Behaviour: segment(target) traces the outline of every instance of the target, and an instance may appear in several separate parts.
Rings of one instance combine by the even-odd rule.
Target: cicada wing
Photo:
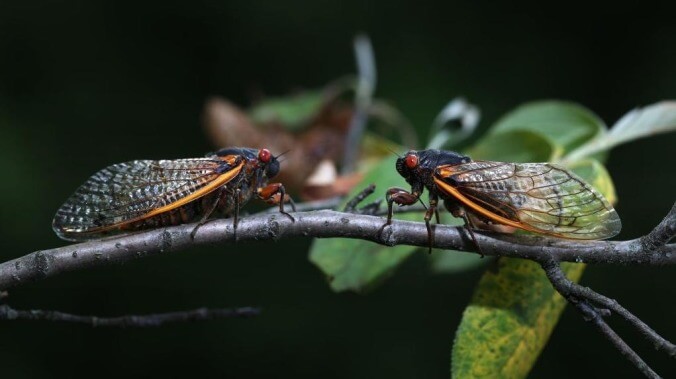
[[[82,235],[101,232],[112,229],[177,208],[209,193],[230,181],[241,171],[243,162],[235,156],[170,160],[138,160],[111,165],[90,177],[58,210],[53,221],[53,230],[63,239],[78,240]]]
[[[440,189],[447,192],[473,211],[482,215],[496,222],[539,233],[574,239],[604,239],[612,237],[619,233],[621,226],[620,218],[610,203],[593,187],[565,168],[550,163],[527,163],[521,164],[484,161],[477,161],[458,165],[440,166],[435,173],[435,182]]]

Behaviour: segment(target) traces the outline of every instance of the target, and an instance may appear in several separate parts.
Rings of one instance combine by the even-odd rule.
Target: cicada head
[[[397,159],[396,164],[396,168],[400,175],[414,188],[420,190],[421,185],[426,185],[429,189],[432,185],[433,175],[437,167],[444,165],[456,165],[469,162],[472,160],[468,157],[454,152],[432,149],[418,151],[414,150],[408,151],[405,155]]]
[[[399,157],[396,162],[396,169],[399,174],[410,184],[415,181],[418,181],[416,173],[418,172],[419,166],[419,156],[417,151],[411,150],[402,157]]]
[[[278,159],[269,150],[264,148],[259,150],[254,148],[234,147],[228,147],[220,150],[213,154],[220,156],[228,156],[239,157],[235,159],[244,159],[249,170],[256,173],[256,175],[262,175],[269,179],[274,177],[280,172],[280,165]]]
[[[258,153],[258,161],[260,166],[263,170],[267,178],[270,179],[274,177],[278,174],[280,169],[280,165],[277,157],[273,156],[268,149],[261,149]]]

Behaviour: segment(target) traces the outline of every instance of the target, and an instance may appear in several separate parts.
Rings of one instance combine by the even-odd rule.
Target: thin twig
[[[658,247],[663,246],[676,236],[676,201],[672,206],[671,210],[663,220],[647,235],[639,240],[645,249],[654,249]]]
[[[409,213],[413,213],[417,212],[424,213],[427,209],[424,203],[418,202],[411,205],[401,206],[395,207],[393,210],[395,214]],[[383,216],[387,215],[388,211],[387,207],[383,207],[383,209],[379,209],[373,214]],[[445,212],[445,209],[441,209],[440,212]],[[421,214],[421,219],[423,217]]]
[[[630,312],[616,301],[596,292],[589,288],[580,285],[568,280],[568,288],[571,294],[581,298],[587,299],[601,306],[603,306],[622,317],[639,331],[652,345],[657,351],[664,350],[670,357],[676,357],[676,345],[665,339],[658,334],[640,319]]]
[[[380,198],[378,199],[366,204],[360,208],[359,207],[358,213],[363,214],[369,215],[373,215],[377,214],[380,210],[384,199]],[[402,212],[398,212],[396,213],[400,213]]]
[[[375,184],[370,184],[351,199],[347,202],[343,210],[345,212],[350,213],[354,213],[357,206],[360,203],[367,197],[372,194],[375,190],[376,186]]]
[[[308,201],[295,204],[297,212],[304,212],[320,210],[337,210],[344,197],[338,196],[330,198],[326,199]],[[357,211],[356,209],[348,210],[344,210],[344,212],[351,213],[357,213],[382,216],[387,214],[387,208],[382,208],[380,203],[382,203],[382,198],[365,205]],[[413,205],[394,208],[394,213],[397,214],[421,212],[425,212],[426,210],[425,206],[419,203]],[[273,207],[266,210],[267,213],[278,213],[278,208]],[[368,191],[368,187],[361,191]],[[441,212],[445,211],[443,208]]]
[[[586,321],[592,322],[605,337],[633,364],[647,377],[654,378],[659,377],[640,357],[633,349],[627,345],[603,319],[602,314],[598,309],[590,305],[589,301],[602,305],[617,313],[641,332],[654,346],[658,350],[666,350],[669,355],[673,357],[675,346],[659,335],[651,328],[616,302],[585,287],[579,285],[569,280],[561,269],[559,263],[554,259],[543,259],[541,263],[546,274],[553,286],[567,301],[575,306],[583,315]]]
[[[129,315],[113,317],[86,316],[47,310],[16,310],[3,303],[0,307],[0,320],[39,320],[85,324],[95,327],[158,327],[168,323],[188,322],[228,318],[245,318],[259,315],[261,311],[257,308],[247,307],[214,309],[202,308],[186,311],[182,311],[142,315]]]
[[[325,199],[308,201],[294,204],[297,212],[303,212],[319,210],[328,209],[335,209],[342,201],[343,197],[339,196],[329,198]],[[279,211],[277,207],[271,207],[264,212],[271,213],[278,213]]]
[[[594,324],[604,337],[610,341],[621,353],[626,358],[640,370],[646,377],[658,379],[661,377],[645,363],[639,355],[632,349],[626,343],[605,321],[596,309],[584,301],[579,301],[573,304],[583,315],[586,320]]]

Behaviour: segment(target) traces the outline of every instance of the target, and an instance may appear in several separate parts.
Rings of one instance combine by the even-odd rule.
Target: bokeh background
[[[110,164],[140,158],[198,157],[213,149],[201,129],[200,116],[204,100],[216,94],[246,106],[259,95],[281,95],[300,88],[316,88],[355,70],[351,41],[358,31],[371,36],[379,72],[377,96],[391,100],[425,136],[433,117],[450,98],[461,95],[482,107],[484,129],[506,112],[526,101],[552,98],[572,100],[589,107],[610,125],[631,108],[676,96],[676,24],[669,9],[643,2],[592,9],[590,4],[559,3],[546,11],[541,3],[490,5],[477,2],[411,3],[400,1],[194,1],[181,3],[122,1],[1,1],[0,5],[0,260],[5,261],[36,250],[64,245],[51,231],[52,214],[79,184],[95,171]],[[321,273],[307,261],[308,240],[249,243],[201,248],[117,266],[67,274],[12,290],[10,300],[15,308],[40,308],[106,316],[207,307],[262,306],[261,317],[176,325],[155,329],[107,329],[34,322],[0,322],[0,369],[2,378],[182,376],[372,378],[448,378],[453,334],[482,268],[455,275],[435,276],[429,272],[424,256],[413,257],[383,286],[368,295],[332,294]],[[620,198],[617,208],[624,222],[622,240],[646,234],[667,212],[675,199],[674,134],[638,141],[615,149],[607,162]],[[530,376],[534,378],[602,377],[631,378],[639,373],[573,310],[567,309]],[[676,339],[675,267],[622,267],[597,265],[588,268],[582,283],[618,300],[670,340]],[[610,323],[665,377],[676,375],[675,361],[658,352],[618,319]]]

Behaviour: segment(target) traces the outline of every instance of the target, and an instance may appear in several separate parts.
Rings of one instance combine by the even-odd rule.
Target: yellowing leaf
[[[553,288],[538,264],[528,260],[501,258],[496,261],[494,269],[489,268],[480,281],[470,304],[465,310],[462,321],[456,333],[451,360],[452,378],[521,378],[527,375],[554,328],[565,305],[565,301]],[[570,279],[575,281],[579,280],[585,266],[581,264],[564,264],[562,268]]]

